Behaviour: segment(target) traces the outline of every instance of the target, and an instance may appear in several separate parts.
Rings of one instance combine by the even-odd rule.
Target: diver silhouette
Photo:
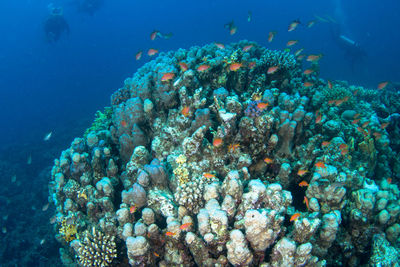
[[[344,55],[345,57],[349,62],[351,66],[352,71],[354,72],[356,65],[360,64],[364,62],[367,56],[367,54],[360,44],[353,40],[349,37],[343,34],[338,24],[331,24],[331,34],[334,41],[343,51],[344,49]]]
[[[50,42],[55,42],[59,40],[63,32],[69,33],[69,26],[64,17],[63,14],[62,8],[58,7],[51,7],[49,16],[44,23],[44,29],[46,37],[47,42],[52,43]]]

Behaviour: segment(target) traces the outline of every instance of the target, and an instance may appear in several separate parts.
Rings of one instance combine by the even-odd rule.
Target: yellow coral
[[[63,237],[66,242],[71,242],[71,241],[76,239],[77,233],[77,228],[75,224],[67,224],[66,219],[63,219],[62,223],[61,221],[61,228],[59,229],[59,233],[62,234]]]
[[[184,165],[182,164],[186,163],[187,158],[186,157],[184,154],[179,155],[176,159],[176,163],[180,165]]]
[[[178,167],[173,170],[173,172],[176,178],[177,178],[180,185],[188,182],[189,180],[189,173],[188,169],[184,166],[186,162],[187,159],[185,155],[181,154],[175,160],[178,165]]]

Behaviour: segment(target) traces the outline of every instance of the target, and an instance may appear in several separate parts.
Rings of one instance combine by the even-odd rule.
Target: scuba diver
[[[365,51],[360,45],[360,44],[350,38],[342,33],[338,24],[335,24],[331,25],[331,31],[332,37],[335,42],[340,48],[344,50],[346,59],[350,62],[351,66],[351,68],[354,72],[356,65],[360,63],[363,63],[366,57],[367,57],[367,53]]]
[[[44,30],[46,35],[46,39],[49,43],[58,41],[60,38],[62,33],[64,32],[69,33],[69,26],[64,17],[63,16],[63,11],[61,7],[54,7],[51,5],[49,6],[50,12],[49,16],[46,20],[44,24]]]
[[[103,6],[104,2],[104,0],[77,0],[76,3],[78,10],[78,11],[92,15]]]

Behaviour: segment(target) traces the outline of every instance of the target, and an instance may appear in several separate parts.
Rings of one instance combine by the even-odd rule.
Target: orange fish
[[[149,55],[147,56],[153,56],[159,52],[157,49],[155,49],[151,48],[152,49],[149,49],[147,54]]]
[[[290,219],[290,222],[295,221],[302,215],[300,213],[296,213],[292,215]]]
[[[378,84],[378,89],[382,90],[385,89],[388,84],[388,81],[384,81],[386,82],[382,82]]]
[[[360,113],[356,113],[353,117],[355,119],[357,119],[361,114]]]
[[[279,68],[279,66],[272,66],[268,68],[267,74],[274,74]]]
[[[364,134],[365,130],[359,126],[357,127],[357,131]]]
[[[286,46],[289,47],[290,47],[298,43],[298,40],[291,40],[287,42]]]
[[[303,54],[296,57],[296,59],[300,61],[304,59],[305,55]]]
[[[307,197],[305,195],[304,198],[303,203],[305,203],[307,208],[308,211],[309,209],[309,201]]]
[[[246,52],[250,50],[254,45],[247,45],[243,47],[242,51]]]
[[[242,63],[231,63],[229,67],[230,71],[235,71],[239,70],[242,66]]]
[[[324,162],[320,161],[321,162],[318,162],[314,165],[317,167],[325,169],[326,168],[326,164],[325,166]]]
[[[305,180],[301,181],[298,185],[301,187],[306,187],[310,185],[305,181],[303,181]]]
[[[315,84],[314,83],[308,82],[304,82],[303,85],[304,87],[309,88],[307,87],[311,87]]]
[[[268,42],[272,42],[277,32],[275,31],[271,31],[270,33],[269,31],[268,38]]]
[[[234,26],[232,27],[231,28],[229,32],[230,32],[230,35],[234,35],[237,31],[237,27],[236,26]]]
[[[357,124],[360,120],[360,118],[356,119],[355,118],[352,122],[352,124]]]
[[[307,173],[308,173],[308,170],[303,169],[299,169],[297,173],[298,175],[302,177],[303,176]]]
[[[188,70],[188,65],[184,62],[179,62],[179,65],[182,72],[184,72]]]
[[[359,90],[358,89],[354,91],[353,94],[355,97],[357,95]]]
[[[236,143],[237,144],[231,144],[228,146],[228,150],[229,152],[233,152],[238,148],[240,147],[240,144]]]
[[[313,19],[311,22],[310,20],[307,24],[307,27],[310,28],[315,24],[315,22]]]
[[[307,57],[307,61],[311,62],[315,62],[319,61],[322,57],[322,54],[318,54],[320,55],[310,55]]]
[[[186,117],[190,116],[189,115],[190,110],[189,106],[184,106],[182,109],[181,114]]]
[[[172,72],[168,73],[166,73],[162,76],[161,81],[165,82],[169,81],[175,77],[175,74]]]
[[[248,64],[248,68],[253,69],[255,67],[256,63],[257,62],[251,62]]]
[[[206,64],[204,64],[200,65],[197,69],[197,71],[202,72],[207,71],[210,67],[210,66]]]
[[[220,49],[225,49],[225,48],[224,44],[220,43],[215,43],[216,46]]]
[[[185,230],[189,228],[192,224],[191,222],[183,224],[179,227],[180,229],[181,230]]]
[[[208,179],[216,178],[214,177],[216,176],[210,173],[204,173],[203,176],[204,177]]]
[[[159,257],[159,254],[155,252],[152,253],[157,257]]]
[[[150,38],[151,40],[155,40],[155,39],[157,36],[159,32],[160,31],[155,30],[151,33]]]
[[[305,48],[300,48],[302,49],[297,50],[294,54],[296,57],[299,56],[304,49]]]
[[[362,124],[362,128],[365,128],[369,125],[370,121],[367,121]]]
[[[267,103],[261,102],[257,104],[257,108],[261,110],[263,110],[269,106],[269,104]]]
[[[386,179],[387,183],[391,184],[392,182],[392,178],[389,177]]]
[[[318,124],[322,121],[322,114],[318,114],[318,116],[316,118],[315,123]]]
[[[303,73],[303,74],[308,75],[314,72],[314,70],[312,69],[306,69]]]
[[[126,127],[127,126],[127,122],[124,120],[122,120],[121,123],[120,123],[122,127]]]
[[[343,143],[341,145],[340,143],[339,149],[342,150],[347,150],[348,149],[348,145]]]
[[[374,132],[373,134],[376,140],[377,140],[381,139],[381,135],[382,137],[381,133],[378,132]]]
[[[328,80],[328,88],[331,89],[333,88],[332,82]]]
[[[389,124],[389,122],[384,122],[386,123],[382,123],[380,127],[381,129],[385,129]]]
[[[170,231],[166,232],[166,236],[174,236],[177,234],[173,232],[168,232]]]
[[[143,51],[142,50],[138,52],[137,52],[135,56],[136,60],[140,60],[142,56]]]
[[[130,208],[130,213],[132,214],[136,212],[137,208],[135,205],[132,205]]]
[[[336,100],[329,100],[328,103],[328,105],[332,105],[336,103]]]
[[[223,143],[223,142],[222,138],[214,138],[213,142],[213,146],[216,147],[220,147]]]
[[[273,163],[273,159],[266,157],[264,160],[264,162],[268,164],[272,164]]]
[[[330,142],[328,141],[323,141],[322,143],[322,147],[325,147],[330,145]]]
[[[300,21],[298,20],[294,20],[296,21],[291,22],[288,27],[288,32],[294,31],[300,23]]]

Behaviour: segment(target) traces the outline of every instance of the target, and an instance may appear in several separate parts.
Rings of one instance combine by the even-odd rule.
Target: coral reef
[[[111,98],[112,107],[97,119],[84,138],[76,138],[54,163],[49,191],[56,208],[58,240],[62,245],[61,258],[65,264],[95,265],[128,264],[135,266],[351,266],[375,264],[384,258],[391,264],[399,258],[395,252],[400,246],[400,193],[398,186],[400,164],[396,150],[399,125],[385,112],[376,113],[369,102],[377,93],[338,81],[327,82],[317,77],[318,71],[306,76],[301,69],[301,63],[288,51],[272,51],[246,40],[220,48],[214,44],[164,53],[138,70]],[[172,80],[161,79],[167,73],[173,73]],[[268,69],[277,66],[276,72],[268,73]],[[189,67],[183,70],[179,63],[184,63]],[[252,44],[250,51],[243,48]],[[382,113],[387,114],[385,118],[378,117]]]

